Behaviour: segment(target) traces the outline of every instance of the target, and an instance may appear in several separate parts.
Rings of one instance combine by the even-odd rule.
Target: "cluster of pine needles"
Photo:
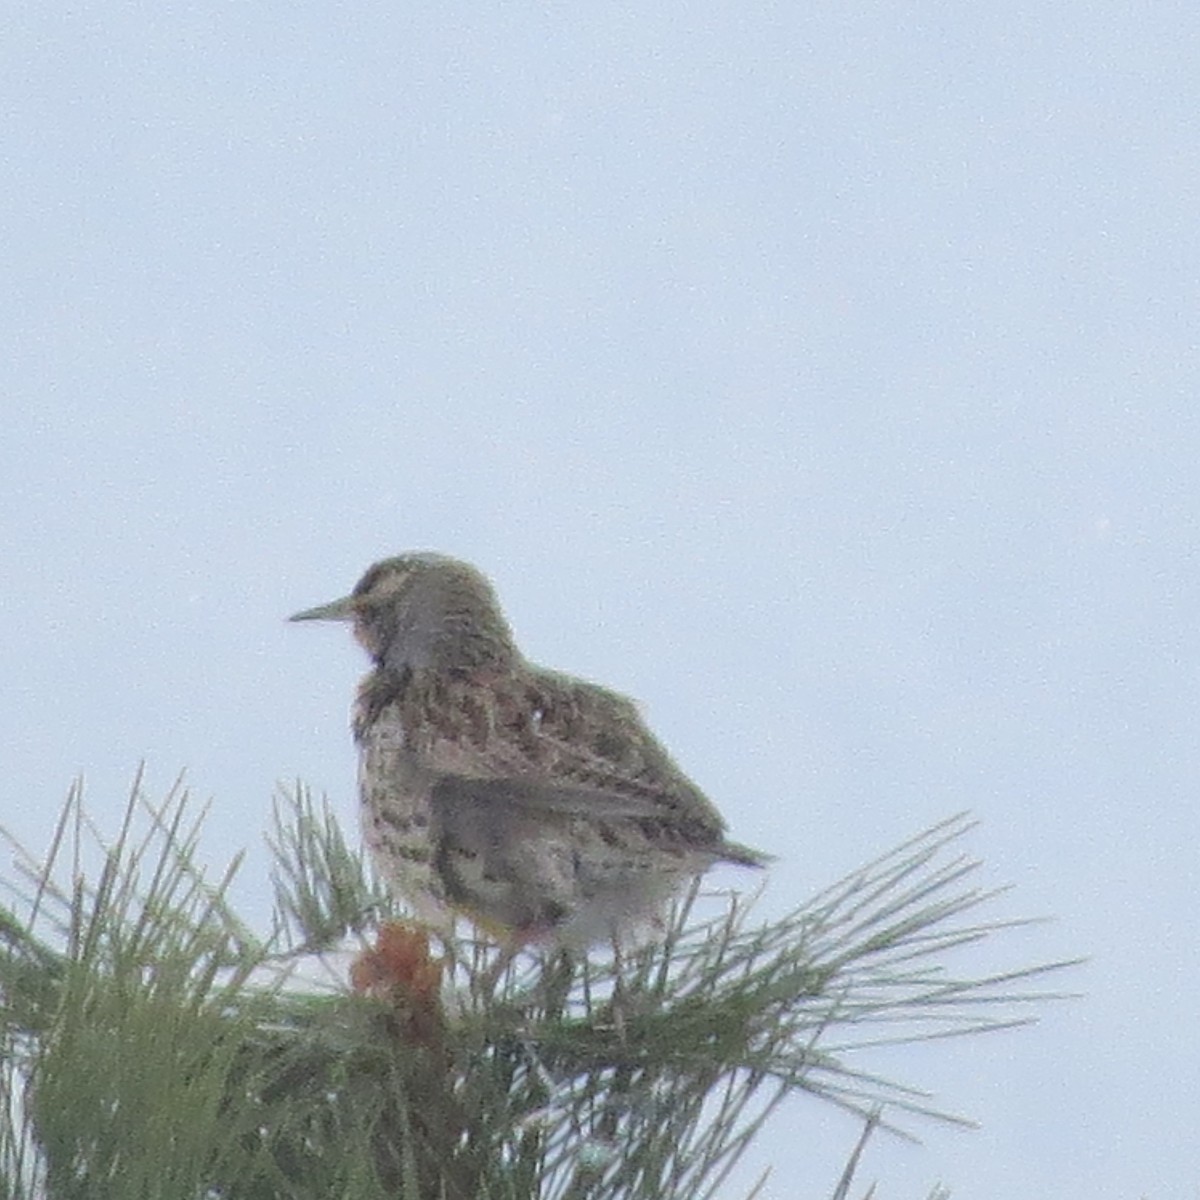
[[[717,1196],[751,1141],[788,1097],[802,1092],[860,1116],[864,1133],[833,1196],[847,1197],[865,1138],[880,1127],[907,1135],[920,1120],[958,1120],[933,1108],[924,1093],[858,1066],[874,1046],[982,1033],[1027,1022],[1048,998],[1043,977],[1067,964],[1045,964],[995,974],[956,970],[950,964],[1021,922],[982,919],[979,912],[996,894],[976,886],[977,865],[959,850],[970,820],[953,817],[862,868],[780,920],[756,920],[752,902],[694,892],[678,905],[662,938],[638,950],[583,960],[524,957],[495,977],[495,951],[464,938],[447,949],[401,922],[324,805],[298,786],[280,794],[269,841],[274,858],[275,914],[266,932],[235,912],[230,889],[239,865],[208,878],[198,855],[203,816],[178,786],[160,803],[147,802],[138,783],[115,838],[105,838],[89,822],[79,788],[72,789],[48,855],[35,858],[14,844],[0,907],[0,1200],[328,1200],[698,1200]],[[366,949],[348,971],[347,945]]]

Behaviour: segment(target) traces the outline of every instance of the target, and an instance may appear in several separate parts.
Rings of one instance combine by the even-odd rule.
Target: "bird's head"
[[[289,620],[336,620],[353,622],[355,636],[378,666],[397,671],[407,668],[466,672],[486,666],[505,666],[518,655],[492,586],[483,574],[465,562],[430,552],[416,552],[383,560],[371,565],[348,596],[295,614]]]

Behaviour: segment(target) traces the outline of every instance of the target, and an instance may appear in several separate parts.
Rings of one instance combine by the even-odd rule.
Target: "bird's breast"
[[[394,892],[409,903],[425,921],[437,925],[445,922],[444,890],[435,869],[435,836],[431,806],[432,781],[410,750],[403,723],[397,711],[386,707],[358,732],[359,757],[359,785],[363,836],[378,872]]]

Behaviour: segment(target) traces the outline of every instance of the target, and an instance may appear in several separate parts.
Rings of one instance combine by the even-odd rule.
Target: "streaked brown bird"
[[[365,841],[384,880],[425,922],[446,934],[459,911],[510,950],[533,942],[580,950],[651,924],[684,884],[719,861],[762,867],[768,857],[725,839],[725,823],[712,803],[681,771],[643,722],[633,702],[600,686],[534,665],[520,655],[489,580],[468,563],[431,553],[409,553],[371,565],[348,597],[295,614],[290,620],[347,620],[375,665],[360,685],[352,723],[360,754],[359,783]]]

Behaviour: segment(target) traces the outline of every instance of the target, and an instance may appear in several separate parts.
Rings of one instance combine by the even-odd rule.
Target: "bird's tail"
[[[756,868],[762,868],[775,861],[776,856],[755,850],[738,843],[723,841],[719,848],[720,860],[744,866]]]

